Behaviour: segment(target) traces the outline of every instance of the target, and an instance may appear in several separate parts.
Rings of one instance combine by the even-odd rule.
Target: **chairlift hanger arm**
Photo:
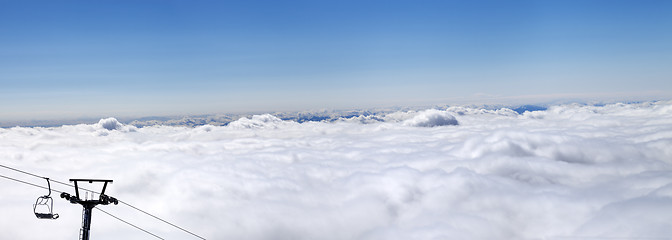
[[[48,191],[49,191],[48,195],[45,195],[45,197],[50,197],[51,193],[50,181],[49,178],[45,177],[44,180],[45,178],[48,184]]]

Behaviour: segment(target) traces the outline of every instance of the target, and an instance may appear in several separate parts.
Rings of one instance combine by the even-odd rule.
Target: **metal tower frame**
[[[74,182],[75,192],[75,196],[71,196],[71,195],[65,192],[61,193],[61,198],[64,198],[69,201],[73,204],[79,204],[83,206],[82,226],[80,232],[80,240],[89,240],[92,214],[92,209],[98,205],[107,205],[111,203],[117,205],[119,201],[115,198],[105,195],[105,191],[108,183],[112,183],[114,180],[87,179],[70,179],[69,182]],[[96,182],[102,182],[103,186],[98,199],[93,199],[93,194],[91,199],[86,199],[82,200],[80,197],[78,182],[87,182],[91,183]]]

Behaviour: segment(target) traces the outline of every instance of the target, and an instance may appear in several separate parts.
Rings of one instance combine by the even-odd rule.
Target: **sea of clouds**
[[[492,110],[468,107],[449,107],[441,110],[401,111],[381,115],[353,116],[332,121],[288,121],[269,114],[241,118],[224,126],[207,125],[195,127],[155,126],[138,127],[121,123],[112,117],[96,123],[44,128],[0,128],[0,162],[4,165],[63,181],[73,178],[114,179],[106,193],[209,239],[669,239],[672,234],[672,101],[597,106],[574,104],[552,106],[545,110],[520,113],[505,108]],[[0,228],[0,239],[77,239],[81,222],[81,207],[54,196],[54,211],[62,216],[57,220],[37,220],[32,213],[32,205],[37,197],[46,194],[46,190],[0,178]],[[121,204],[98,207],[166,239],[198,239]],[[149,239],[153,237],[94,209],[91,239]],[[0,167],[0,174],[45,186],[46,181]],[[53,189],[74,193],[70,187],[52,183]]]

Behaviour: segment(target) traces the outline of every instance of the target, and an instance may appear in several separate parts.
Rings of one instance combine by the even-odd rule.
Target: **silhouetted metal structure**
[[[112,183],[113,180],[85,179],[70,179],[71,182],[74,182],[75,192],[75,196],[71,196],[70,194],[63,192],[60,196],[71,202],[73,204],[79,204],[83,206],[82,223],[82,227],[80,231],[80,240],[89,240],[92,212],[93,208],[100,204],[107,205],[111,203],[118,204],[118,200],[112,197],[105,195],[105,191],[108,183]],[[103,184],[102,190],[98,198],[94,199],[92,191],[91,195],[91,199],[87,199],[88,197],[88,192],[84,200],[81,199],[79,189],[78,182],[87,182],[91,183],[96,182],[102,182]]]

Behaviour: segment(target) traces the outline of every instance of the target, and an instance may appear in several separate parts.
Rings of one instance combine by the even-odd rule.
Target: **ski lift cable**
[[[121,203],[138,211],[154,218],[169,225],[200,239],[206,240],[206,239],[196,234],[174,224],[158,217],[121,200],[117,200]],[[0,167],[3,167],[15,171],[29,175],[34,177],[43,178],[47,178],[35,174],[10,167],[0,164]],[[70,187],[74,187],[74,185],[51,179],[49,180]],[[45,187],[30,183],[14,179],[13,180],[29,184],[38,187],[46,189]],[[99,192],[79,187],[80,189],[98,194],[100,194]],[[56,192],[62,193],[60,190]]]
[[[49,189],[49,188],[32,183],[17,179],[5,176],[0,174],[0,177],[15,181],[21,183],[29,185],[36,187],[45,189]],[[63,193],[63,191],[55,190],[56,189],[52,189],[50,190],[59,193]]]
[[[29,175],[35,177],[39,178],[46,179],[49,181],[55,182],[63,185],[71,187],[75,187],[74,185],[66,183],[56,180],[41,176],[28,172],[14,168],[10,167],[0,164],[0,167],[6,168],[14,171]],[[31,185],[45,189],[49,189],[49,188],[19,180],[15,179],[11,179],[13,180]],[[79,188],[81,189],[89,192],[93,192],[97,194],[101,194],[98,192],[83,188]],[[52,190],[61,193],[62,193],[62,191]],[[6,177],[4,177],[10,179],[12,178]]]
[[[165,240],[164,239],[159,236],[148,231],[133,224],[118,217],[113,215],[110,213],[101,209],[102,208],[95,207],[95,208],[104,213],[114,218],[131,226],[135,228],[153,236],[159,239]]]
[[[10,167],[0,164],[0,167],[2,167],[15,171],[29,175],[40,178],[46,178],[35,174],[24,171],[14,168]]]
[[[163,222],[174,227],[179,229],[196,237],[204,240],[206,239],[202,237],[191,232],[176,225],[162,219],[147,212],[129,204],[121,200],[118,200],[119,202],[132,208],[145,214]]]
[[[159,237],[159,236],[137,226],[131,223],[111,214],[97,207],[95,208],[106,214],[114,218],[131,226],[155,237],[163,240],[164,238]],[[0,177],[11,180],[21,183],[40,188],[47,189],[46,187],[35,184],[7,176],[0,174]],[[63,191],[52,189],[52,191],[60,193],[63,193]]]
[[[24,171],[14,168],[10,167],[0,164],[0,167],[2,167],[15,171],[26,174],[32,176],[40,178],[47,179],[46,177],[41,176],[28,172]],[[72,184],[67,183],[52,179],[49,179],[51,181],[63,185],[70,187],[76,187]],[[99,194],[101,193],[93,190],[90,190],[85,188],[79,187],[81,189],[86,191],[96,193],[94,194]]]

